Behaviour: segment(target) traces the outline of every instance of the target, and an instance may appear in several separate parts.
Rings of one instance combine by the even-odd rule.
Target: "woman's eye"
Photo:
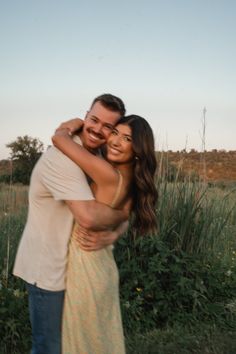
[[[133,140],[129,137],[124,137],[124,141],[129,142],[131,142]]]

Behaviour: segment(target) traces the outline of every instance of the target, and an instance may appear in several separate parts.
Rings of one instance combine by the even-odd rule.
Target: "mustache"
[[[90,128],[91,129],[87,129],[88,133],[91,133],[95,136],[101,139],[105,139],[105,136],[104,135],[100,133],[94,132],[94,130]]]

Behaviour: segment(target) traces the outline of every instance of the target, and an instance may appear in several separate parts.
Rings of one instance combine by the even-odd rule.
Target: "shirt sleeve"
[[[42,172],[42,178],[43,182],[47,188],[53,196],[55,200],[93,200],[94,198],[83,170],[70,159],[55,147],[51,147],[45,154],[43,158],[44,162],[44,168]]]

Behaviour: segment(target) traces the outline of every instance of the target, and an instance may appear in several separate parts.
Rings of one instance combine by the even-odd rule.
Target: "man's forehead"
[[[102,122],[106,122],[112,124],[116,124],[120,118],[121,116],[119,112],[115,112],[105,108],[104,109],[98,110],[92,110],[88,111],[88,116],[92,118],[94,118]]]

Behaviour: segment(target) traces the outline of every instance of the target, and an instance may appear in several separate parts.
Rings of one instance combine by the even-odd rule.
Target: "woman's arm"
[[[91,179],[98,185],[111,184],[115,183],[116,185],[118,180],[118,175],[112,166],[106,161],[98,156],[92,154],[86,149],[80,145],[74,142],[72,138],[68,133],[67,128],[57,130],[52,138],[53,144],[66,155],[78,165],[79,165],[84,172],[91,177]]]
[[[73,134],[77,131],[81,129],[84,123],[84,121],[82,119],[78,118],[74,118],[62,123],[61,123],[59,127],[56,130],[56,132],[62,129],[67,129],[69,135],[71,135]]]

